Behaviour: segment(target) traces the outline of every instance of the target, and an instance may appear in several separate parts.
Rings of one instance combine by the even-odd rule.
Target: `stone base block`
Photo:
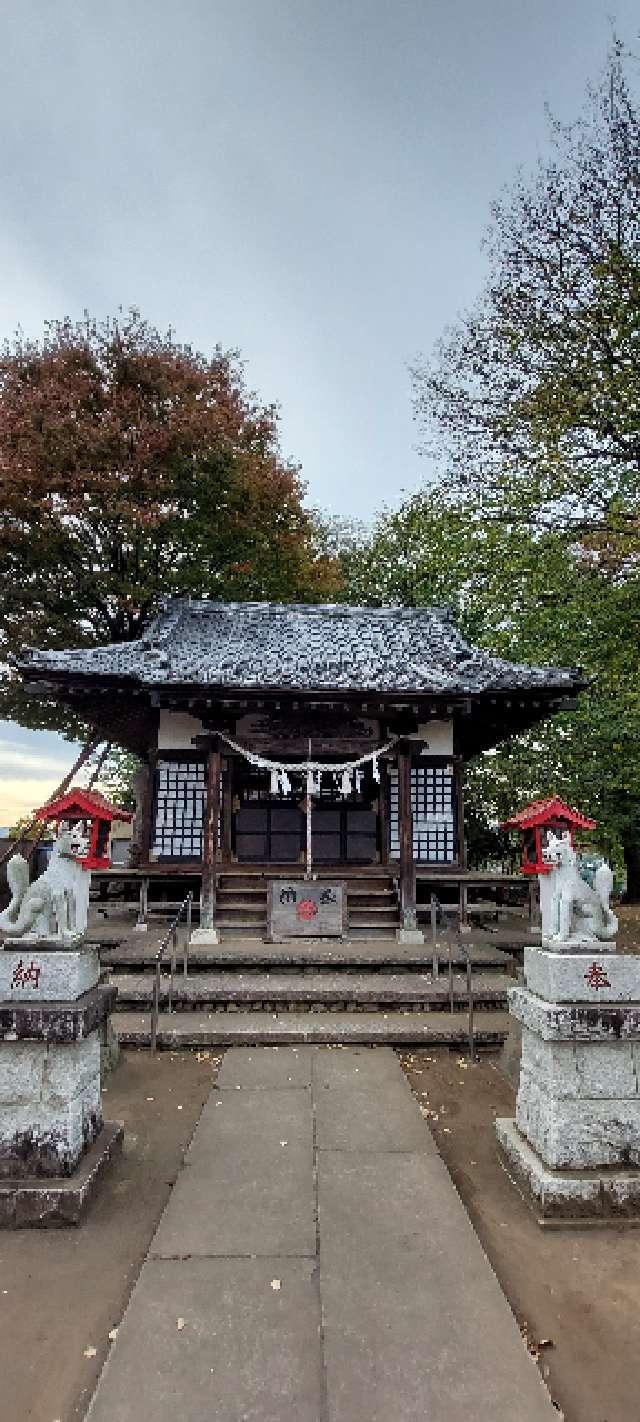
[[[220,941],[219,934],[216,929],[206,928],[198,928],[193,930],[189,942],[191,946],[217,946]]]
[[[0,1182],[0,1227],[15,1229],[33,1227],[43,1228],[76,1225],[80,1222],[101,1178],[112,1159],[121,1149],[124,1133],[122,1124],[110,1122],[104,1125],[72,1176],[64,1178],[32,1179],[11,1179]]]
[[[512,1086],[517,1089],[519,1081],[522,1047],[522,1034],[523,1030],[518,1022],[510,1015],[508,1035],[503,1044],[499,1060],[500,1069]]]
[[[539,997],[549,1002],[602,1003],[640,1003],[640,957],[628,954],[600,953],[600,944],[595,944],[590,954],[549,951],[527,946],[524,951],[524,976],[526,987]]]
[[[586,1042],[582,1041],[547,1041],[526,1028],[521,1028],[522,1043],[521,1062],[523,1077],[533,1078],[548,1098],[575,1100],[640,1100],[640,1042],[628,1039]]]
[[[564,1002],[546,1001],[526,988],[516,986],[508,990],[509,1010],[522,1025],[546,1041],[583,1041],[589,1043],[600,1041],[629,1039],[640,1041],[640,1003],[587,1002]]]
[[[614,953],[618,950],[616,940],[599,940],[585,936],[581,938],[575,938],[564,940],[553,937],[542,937],[541,942],[542,949],[557,953],[586,955],[596,953]]]
[[[516,1120],[519,1129],[549,1167],[579,1169],[606,1166],[640,1166],[640,1098],[592,1099],[576,1100],[551,1096],[544,1083],[531,1074],[522,1070],[516,1105]]]
[[[423,944],[425,941],[424,933],[420,929],[406,928],[400,928],[396,930],[396,939],[399,944]]]
[[[63,1043],[76,1042],[87,1039],[101,1025],[112,1010],[118,991],[109,985],[99,985],[73,1001],[35,1002],[0,1002],[0,1044],[21,1041],[37,1041],[53,1043]]]
[[[88,945],[73,951],[42,949],[41,942],[30,943],[26,940],[19,940],[19,947],[6,947],[0,954],[0,1001],[33,1003],[75,1000],[98,985],[100,967],[98,949]]]
[[[582,1227],[610,1222],[640,1224],[640,1170],[601,1169],[577,1171],[565,1171],[549,1168],[519,1131],[515,1121],[509,1118],[497,1118],[495,1124],[499,1148],[507,1169],[523,1192],[524,1197],[536,1215],[541,1226],[577,1224]]]
[[[101,1080],[103,1081],[108,1074],[116,1069],[120,1061],[120,1043],[111,1018],[107,1016],[102,1024],[100,1034],[100,1056]]]
[[[31,1176],[68,1176],[74,1171],[81,1157],[94,1140],[102,1127],[100,1088],[100,1037],[97,1029],[86,1038],[75,1042],[59,1043],[31,1040],[3,1041],[0,1045],[0,1178]]]

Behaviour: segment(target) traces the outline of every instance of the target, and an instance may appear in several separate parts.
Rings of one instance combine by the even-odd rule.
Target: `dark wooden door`
[[[243,805],[237,812],[235,818],[235,849],[238,862],[296,863],[299,859],[303,841],[303,817],[297,805],[266,802]]]
[[[236,783],[240,796],[240,806],[234,817],[234,848],[238,862],[297,863],[306,849],[306,818],[301,808],[302,792],[299,788],[300,799],[274,799],[270,794],[270,776],[254,767],[244,766],[238,770]],[[320,797],[314,801],[312,815],[312,860],[318,864],[372,863],[376,861],[378,846],[378,816],[372,807],[373,787],[364,777],[352,799],[343,800],[335,787],[325,779]]]
[[[377,816],[374,810],[355,808],[348,805],[335,804],[332,808],[314,807],[312,818],[312,860],[317,863],[370,863],[375,861],[377,849]]]

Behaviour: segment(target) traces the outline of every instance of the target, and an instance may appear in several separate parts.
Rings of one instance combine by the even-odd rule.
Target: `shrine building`
[[[466,643],[446,609],[219,602],[189,598],[169,599],[137,641],[82,649],[25,652],[19,670],[32,694],[63,703],[104,738],[135,752],[142,760],[135,828],[135,864],[155,876],[202,873],[214,885],[209,914],[215,916],[216,873],[258,872],[267,877],[305,871],[345,878],[363,872],[392,874],[398,885],[399,927],[415,928],[416,876],[433,869],[452,875],[466,864],[461,770],[466,760],[554,713],[572,708],[585,679],[577,669],[515,664]]]

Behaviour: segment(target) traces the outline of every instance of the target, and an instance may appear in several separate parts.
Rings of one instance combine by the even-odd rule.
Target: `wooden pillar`
[[[234,757],[229,753],[226,757],[226,767],[223,772],[221,789],[222,799],[221,826],[222,830],[221,845],[221,862],[226,863],[231,862],[232,856],[233,787],[234,775]]]
[[[138,930],[142,931],[146,930],[148,923],[148,902],[149,880],[148,876],[143,876],[140,881],[139,896],[139,909],[137,922],[135,926]]]
[[[201,910],[201,928],[210,931],[216,928],[216,896],[219,853],[220,781],[221,760],[219,740],[211,739],[208,752],[204,826]]]
[[[154,835],[153,811],[154,807],[154,790],[156,755],[154,750],[137,773],[134,781],[135,797],[134,834],[130,852],[130,862],[133,867],[149,864]]]
[[[467,868],[467,855],[465,831],[464,814],[463,761],[457,758],[454,763],[456,819],[457,855],[459,867],[463,870]]]
[[[389,781],[387,760],[383,759],[379,763],[379,769],[380,779],[378,795],[378,817],[380,852],[380,864],[387,864],[389,860]]]
[[[400,872],[400,894],[401,928],[405,930],[417,930],[416,900],[416,874],[413,853],[413,821],[411,787],[411,748],[400,745],[398,752],[398,793]]]

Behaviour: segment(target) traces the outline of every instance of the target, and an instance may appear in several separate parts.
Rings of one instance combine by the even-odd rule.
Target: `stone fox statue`
[[[27,937],[31,939],[54,938],[61,942],[77,940],[86,930],[91,876],[78,861],[88,853],[88,844],[79,827],[61,827],[54,844],[48,866],[33,884],[29,884],[29,866],[21,854],[13,855],[7,866],[7,877],[12,896],[9,905],[0,915],[0,932],[12,937]]]
[[[618,926],[617,917],[608,905],[613,887],[613,876],[610,866],[603,860],[593,874],[593,886],[582,876],[578,857],[568,832],[559,837],[550,833],[542,853],[544,862],[551,866],[551,873],[540,876],[542,925],[542,942],[576,942],[607,941],[615,938]]]

